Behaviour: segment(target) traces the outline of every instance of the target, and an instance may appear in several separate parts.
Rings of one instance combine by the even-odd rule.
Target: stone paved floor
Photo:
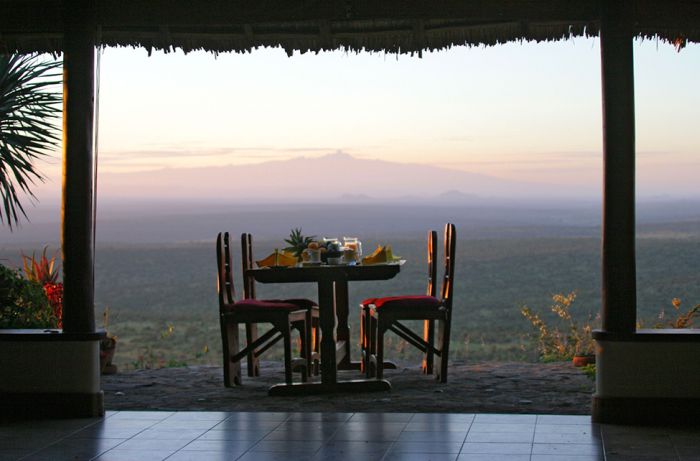
[[[451,363],[448,384],[438,384],[430,377],[421,374],[417,365],[386,371],[385,377],[393,384],[391,392],[319,395],[299,397],[267,397],[267,390],[271,385],[283,381],[283,368],[278,362],[262,362],[261,377],[251,378],[243,375],[243,386],[232,389],[223,387],[222,369],[218,367],[189,367],[121,372],[115,375],[103,376],[102,387],[105,393],[106,408],[112,410],[193,410],[248,411],[407,412],[516,413],[543,414],[590,414],[591,397],[594,389],[594,382],[569,363],[527,363],[517,362],[461,363],[457,361]],[[357,379],[362,376],[358,372],[340,372],[341,379]]]
[[[683,461],[700,460],[700,433],[697,429],[611,426],[592,424],[588,416],[574,415],[432,413],[372,413],[198,412],[110,411],[105,418],[22,422],[0,426],[0,460],[89,460],[114,461],[186,460],[295,461],[357,461],[589,461],[664,460]]]

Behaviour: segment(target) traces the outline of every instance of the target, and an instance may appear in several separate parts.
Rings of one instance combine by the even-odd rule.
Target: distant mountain
[[[249,165],[179,169],[167,169],[134,173],[106,173],[101,175],[99,185],[101,197],[138,197],[178,199],[217,199],[227,202],[245,202],[250,203],[271,202],[280,203],[296,201],[323,203],[345,200],[358,202],[367,201],[405,201],[406,196],[418,201],[473,201],[478,198],[535,197],[546,197],[551,195],[552,186],[542,184],[511,181],[484,175],[432,166],[357,158],[342,152],[338,152],[317,158],[300,157],[282,161],[272,161]],[[570,191],[570,196],[577,195],[575,191]]]

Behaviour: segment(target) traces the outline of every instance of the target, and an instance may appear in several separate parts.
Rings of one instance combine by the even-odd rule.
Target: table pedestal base
[[[391,391],[391,386],[388,380],[351,380],[349,381],[340,381],[331,384],[319,383],[295,383],[290,385],[284,384],[275,385],[270,388],[268,394],[271,396],[282,396],[307,395],[325,393],[334,393],[347,392],[351,393],[358,392],[370,392]]]

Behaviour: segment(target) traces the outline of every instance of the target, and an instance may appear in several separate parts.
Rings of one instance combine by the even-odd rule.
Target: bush
[[[0,328],[7,329],[38,328],[56,328],[57,322],[43,288],[40,284],[24,279],[19,272],[8,268],[0,264]]]
[[[574,291],[567,295],[557,294],[552,296],[553,303],[550,308],[551,312],[555,314],[558,321],[552,325],[548,325],[539,314],[535,313],[526,306],[521,307],[521,313],[532,325],[536,331],[535,339],[541,360],[546,361],[557,361],[570,360],[576,355],[589,355],[594,353],[594,342],[592,338],[593,323],[599,319],[589,315],[587,321],[579,323],[570,313],[577,295]]]

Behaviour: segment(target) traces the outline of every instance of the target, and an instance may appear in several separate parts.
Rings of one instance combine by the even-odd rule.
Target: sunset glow
[[[279,49],[258,50],[250,54],[156,53],[149,57],[142,49],[108,49],[101,55],[99,142],[99,167],[102,174],[256,163],[300,157],[319,157],[339,150],[358,158],[433,165],[514,180],[599,188],[602,171],[602,137],[599,40],[583,38],[553,43],[513,43],[487,48],[459,48],[412,57],[362,53],[357,55],[338,52],[289,56]],[[696,89],[700,58],[700,46],[692,45],[677,53],[671,45],[639,40],[635,46],[636,65],[637,137],[639,191],[645,194],[699,195],[700,134],[694,126],[700,114],[700,94]],[[59,194],[55,179],[37,189],[40,198]],[[56,178],[59,161],[44,168],[50,178]]]

